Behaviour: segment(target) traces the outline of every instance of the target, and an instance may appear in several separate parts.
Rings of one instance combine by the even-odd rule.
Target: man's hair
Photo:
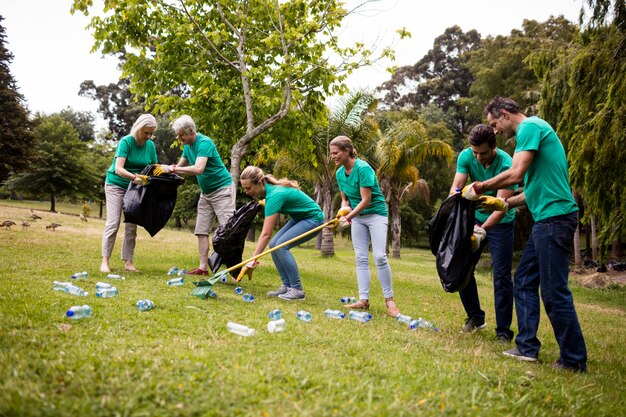
[[[188,115],[183,115],[178,118],[172,122],[171,126],[174,131],[178,134],[180,132],[185,133],[183,134],[197,133],[196,126],[192,118]]]
[[[479,146],[487,142],[489,146],[492,150],[496,145],[496,136],[492,127],[483,124],[479,124],[472,128],[469,134],[469,143],[473,146]]]
[[[510,113],[515,114],[520,113],[520,108],[518,104],[512,99],[498,96],[495,96],[485,108],[483,113],[486,117],[490,113],[495,117],[501,117],[501,110],[505,110]]]

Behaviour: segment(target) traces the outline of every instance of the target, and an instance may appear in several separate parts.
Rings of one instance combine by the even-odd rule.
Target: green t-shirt
[[[127,135],[121,139],[117,146],[115,156],[111,165],[107,171],[105,184],[117,186],[126,190],[131,180],[121,177],[115,173],[115,165],[117,157],[122,157],[126,158],[124,168],[128,171],[134,174],[139,174],[148,164],[156,164],[158,161],[155,144],[152,140],[147,140],[143,146],[138,146],[133,135]]]
[[[573,213],[579,209],[572,195],[568,175],[568,166],[565,151],[558,137],[550,125],[546,121],[534,116],[525,119],[518,125],[516,133],[516,145],[515,152],[528,151],[535,151],[533,159],[525,175],[525,193],[527,205],[535,221],[539,221],[551,217]]]
[[[196,138],[192,145],[184,145],[182,157],[187,159],[190,165],[195,165],[197,157],[208,157],[206,166],[204,171],[201,175],[197,175],[196,178],[202,192],[207,194],[232,184],[232,179],[228,171],[222,161],[214,143],[210,138],[198,132]]]
[[[323,213],[318,204],[306,194],[300,190],[295,188],[285,186],[273,185],[266,182],[265,190],[266,194],[265,199],[265,207],[264,212],[266,217],[279,213],[288,216],[297,221],[307,219],[311,219],[319,221],[323,221],[324,217]]]
[[[495,157],[490,166],[487,168],[480,164],[474,155],[471,148],[467,148],[460,153],[457,162],[457,172],[469,175],[471,182],[478,181],[485,181],[492,178],[502,172],[509,169],[512,165],[512,159],[505,151],[498,149]],[[477,208],[476,213],[477,222],[484,223],[492,213]],[[515,214],[515,210],[511,208],[499,223],[506,223],[514,221]],[[486,195],[497,196],[497,190],[485,192]],[[507,189],[513,190],[517,186],[512,186]]]
[[[372,195],[370,205],[358,214],[378,214],[387,217],[388,213],[384,197],[380,189],[379,183],[374,171],[368,163],[358,158],[357,158],[354,166],[350,174],[346,175],[344,166],[340,167],[336,172],[336,177],[340,191],[342,191],[349,200],[351,208],[355,208],[362,200],[360,192],[360,188],[370,188]]]

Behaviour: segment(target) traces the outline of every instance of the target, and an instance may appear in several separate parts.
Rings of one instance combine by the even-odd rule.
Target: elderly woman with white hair
[[[110,272],[109,262],[121,220],[124,196],[131,181],[135,184],[143,186],[147,185],[147,177],[139,174],[147,165],[154,164],[158,162],[155,144],[150,140],[157,127],[156,119],[151,114],[142,114],[135,122],[131,129],[130,134],[122,138],[117,146],[113,161],[107,172],[105,183],[105,189],[107,217],[102,242],[102,262],[99,270],[104,273]],[[125,230],[121,253],[121,258],[125,263],[125,271],[138,272],[133,263],[133,257],[137,232],[137,225],[125,222]]]

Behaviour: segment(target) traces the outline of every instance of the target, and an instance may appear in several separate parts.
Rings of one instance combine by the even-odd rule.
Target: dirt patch
[[[572,276],[579,285],[588,288],[607,288],[617,286],[626,286],[626,271],[616,271],[610,270],[606,272],[587,272],[573,273]]]

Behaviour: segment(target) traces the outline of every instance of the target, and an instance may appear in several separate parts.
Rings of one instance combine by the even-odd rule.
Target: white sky
[[[96,112],[97,102],[78,96],[80,82],[91,78],[98,85],[117,81],[120,72],[116,69],[117,61],[109,57],[103,58],[100,53],[90,53],[93,42],[90,32],[86,30],[89,18],[79,14],[70,15],[71,0],[0,0],[0,13],[5,19],[2,23],[6,30],[6,46],[14,56],[10,69],[31,112],[54,113],[68,106],[76,110]],[[347,18],[339,38],[345,43],[361,41],[368,45],[377,44],[380,49],[391,44],[396,51],[396,63],[380,62],[373,67],[356,71],[348,80],[349,88],[364,87],[374,88],[391,77],[384,69],[391,65],[401,66],[416,63],[432,46],[435,38],[450,26],[458,25],[465,31],[476,29],[484,38],[488,35],[508,35],[512,29],[520,29],[524,19],[544,21],[551,16],[563,15],[575,23],[583,0],[527,0],[523,1],[465,0],[383,0],[365,7],[367,11]],[[395,31],[404,27],[412,34],[412,38],[400,41]],[[359,0],[347,0],[348,7],[357,4]]]

